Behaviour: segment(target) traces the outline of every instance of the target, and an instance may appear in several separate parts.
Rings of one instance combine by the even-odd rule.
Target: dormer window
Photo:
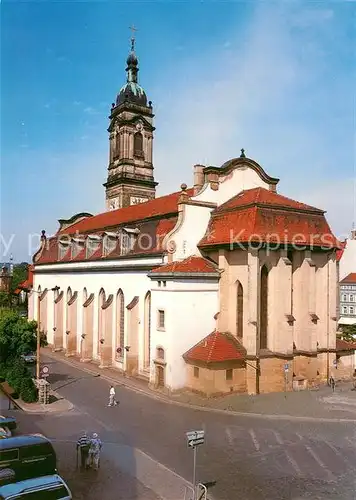
[[[80,252],[84,249],[85,243],[85,239],[83,238],[77,237],[79,238],[74,238],[72,239],[71,250],[71,258],[73,259],[77,257]]]
[[[69,239],[61,239],[63,240],[59,240],[58,252],[58,256],[59,260],[61,260],[67,255],[69,248],[70,250],[71,240]]]
[[[124,228],[121,230],[120,237],[120,255],[125,255],[129,253],[129,252],[133,250],[137,237],[139,233],[139,229],[135,228]]]
[[[118,235],[117,233],[110,232],[106,232],[104,237],[103,244],[103,256],[107,256],[113,252],[116,248],[117,247]]]
[[[101,241],[101,236],[93,234],[87,237],[86,244],[86,257],[89,258],[95,253],[99,250]]]

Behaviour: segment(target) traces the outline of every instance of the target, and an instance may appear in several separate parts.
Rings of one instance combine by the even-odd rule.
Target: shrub
[[[24,402],[28,403],[32,403],[37,401],[38,397],[38,392],[36,387],[31,377],[27,377],[22,380],[21,387],[21,397]]]
[[[29,377],[29,373],[25,365],[22,360],[17,359],[13,364],[12,367],[8,368],[6,376],[7,380],[9,384],[14,390],[16,392],[20,393],[21,387],[22,382],[24,379]]]

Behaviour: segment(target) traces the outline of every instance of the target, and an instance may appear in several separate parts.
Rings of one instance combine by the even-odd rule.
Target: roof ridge
[[[213,339],[212,344],[210,348],[209,353],[207,357],[207,361],[210,361],[213,351],[214,350],[217,338],[217,336],[220,332],[219,331],[215,329],[210,335],[213,334]]]

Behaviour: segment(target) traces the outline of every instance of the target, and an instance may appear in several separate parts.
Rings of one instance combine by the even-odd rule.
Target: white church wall
[[[166,320],[165,331],[160,331],[157,327],[157,320],[152,331],[152,337],[151,350],[153,359],[156,354],[156,348],[161,346],[165,350],[166,370],[166,385],[172,390],[177,390],[184,387],[186,382],[186,366],[182,356],[185,352],[214,330],[216,322],[214,316],[218,309],[218,284],[209,282],[193,282],[185,280],[177,280],[167,283],[167,287],[159,290],[155,288],[152,292],[152,317],[156,320],[159,308],[166,311],[165,316]]]
[[[175,241],[176,245],[176,250],[174,253],[173,260],[177,260],[184,259],[192,255],[200,255],[197,245],[204,235],[208,225],[212,208],[186,204],[187,205],[183,205],[183,220],[181,225],[178,229],[169,239]]]
[[[245,168],[241,167],[232,171],[225,176],[219,177],[219,190],[212,190],[209,183],[206,184],[201,193],[194,197],[192,197],[192,200],[217,203],[219,205],[223,204],[243,190],[246,190],[259,187],[269,190],[269,184],[263,181],[260,177],[254,170],[247,166]]]
[[[139,296],[139,312],[140,316],[139,335],[139,347],[143,342],[143,314],[144,308],[143,304],[144,298],[152,283],[148,277],[146,271],[120,273],[116,270],[110,271],[91,273],[58,273],[34,274],[34,290],[41,286],[41,290],[52,288],[56,286],[60,287],[60,291],[64,291],[64,304],[66,305],[66,296],[68,287],[70,287],[73,293],[78,290],[77,308],[78,306],[77,323],[77,346],[80,346],[82,330],[82,300],[84,287],[89,295],[95,293],[94,305],[93,334],[93,352],[94,358],[97,358],[98,348],[98,295],[102,287],[105,292],[106,298],[112,293],[114,296],[114,309],[116,306],[116,295],[120,287],[124,293],[125,305],[125,339],[127,339],[127,326],[128,312],[126,307],[132,300],[135,296]],[[49,301],[47,324],[52,325],[54,320],[53,295],[51,304]],[[66,307],[64,307],[63,316],[64,325],[63,332],[64,332],[63,345],[66,346]],[[53,343],[53,326],[48,338],[49,343]],[[115,337],[115,323],[113,323],[113,346]],[[37,294],[31,294],[36,299]],[[36,314],[36,305],[33,312]]]
[[[348,239],[346,245],[339,263],[339,278],[340,282],[344,278],[351,273],[356,272],[356,239]]]

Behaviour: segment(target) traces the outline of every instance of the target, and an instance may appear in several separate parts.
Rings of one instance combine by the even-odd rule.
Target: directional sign
[[[290,365],[286,364],[284,366],[284,371],[287,372],[288,372],[289,368],[289,366]]]
[[[201,444],[204,444],[204,431],[202,430],[200,431],[191,431],[186,433],[188,443],[188,447],[193,448]]]

